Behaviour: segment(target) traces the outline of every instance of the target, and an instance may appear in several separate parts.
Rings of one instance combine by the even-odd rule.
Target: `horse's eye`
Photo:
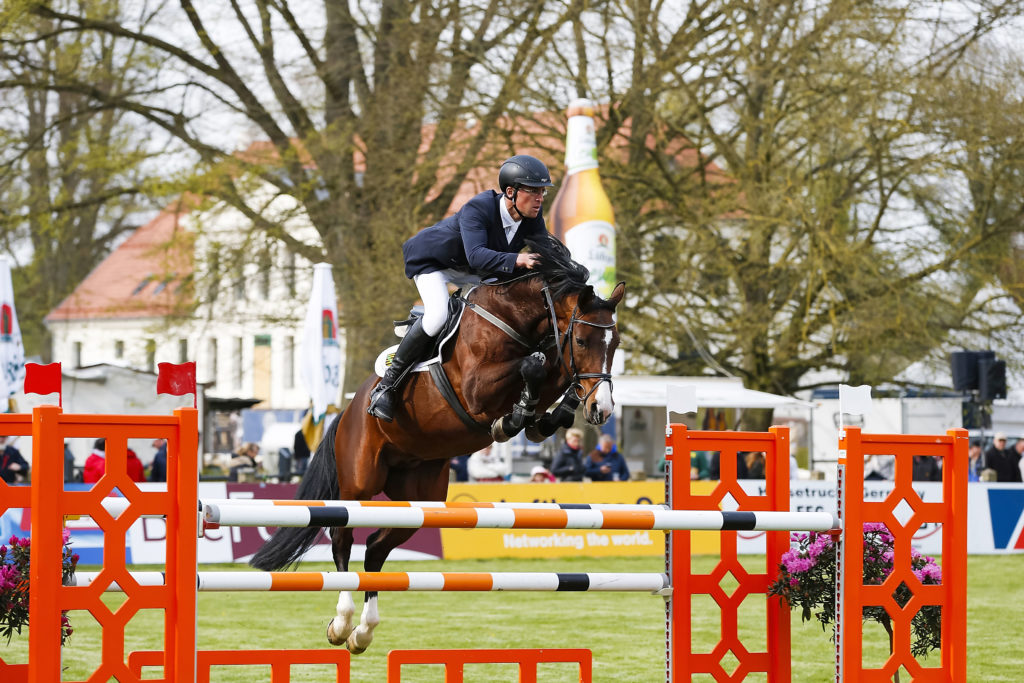
[[[586,344],[585,340],[579,337],[576,337],[575,339],[577,346],[581,348],[585,348]]]

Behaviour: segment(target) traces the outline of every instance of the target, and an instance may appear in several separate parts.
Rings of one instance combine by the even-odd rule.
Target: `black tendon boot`
[[[428,351],[434,340],[422,330],[422,319],[417,319],[408,330],[400,343],[392,361],[385,374],[372,392],[367,412],[379,419],[389,422],[393,421],[394,401],[402,383],[412,366],[421,360],[423,355]]]

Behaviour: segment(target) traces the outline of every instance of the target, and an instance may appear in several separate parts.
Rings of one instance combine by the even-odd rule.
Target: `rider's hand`
[[[517,255],[516,263],[516,267],[523,267],[531,270],[539,261],[539,254],[535,253],[521,253]]]

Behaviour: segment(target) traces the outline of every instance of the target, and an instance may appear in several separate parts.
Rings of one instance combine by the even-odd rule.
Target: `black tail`
[[[252,566],[265,571],[273,571],[287,569],[297,564],[304,553],[313,546],[322,530],[321,527],[281,527],[273,535],[253,556],[248,563]],[[327,430],[316,450],[301,481],[296,496],[296,500],[337,500],[339,495],[339,487],[335,462],[334,443],[336,433],[342,416],[338,415]]]

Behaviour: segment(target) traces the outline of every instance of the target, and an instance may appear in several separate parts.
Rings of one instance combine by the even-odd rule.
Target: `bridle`
[[[570,386],[581,402],[587,401],[603,382],[608,382],[610,391],[614,390],[610,373],[597,372],[591,373],[579,373],[575,359],[574,346],[571,342],[573,328],[577,323],[603,329],[609,329],[615,326],[615,321],[605,324],[589,321],[577,316],[579,309],[579,303],[575,304],[564,334],[560,333],[553,300],[548,287],[546,285],[542,290],[545,296],[545,304],[551,316],[553,334],[558,358],[566,372],[571,377]],[[584,379],[599,379],[590,390],[583,395],[583,387],[580,381]],[[563,351],[563,340],[568,347],[570,359],[567,366]]]
[[[462,297],[467,307],[472,310],[518,343],[530,350],[539,350],[543,352],[553,346],[556,350],[556,356],[570,379],[570,385],[580,402],[588,400],[603,382],[608,382],[610,390],[613,390],[612,374],[602,372],[582,373],[578,370],[575,358],[574,347],[571,343],[572,329],[577,323],[603,329],[609,329],[615,326],[615,322],[607,323],[598,323],[586,320],[578,316],[580,304],[575,304],[564,333],[560,331],[554,303],[549,286],[542,287],[545,307],[550,315],[552,333],[548,336],[544,337],[538,345],[531,344],[528,340],[506,323],[479,305],[468,301],[469,291]],[[581,380],[594,379],[598,380],[588,392],[584,393]],[[499,284],[506,285],[514,281],[533,276],[532,272]],[[564,346],[568,346],[569,360],[567,364],[564,355]]]

